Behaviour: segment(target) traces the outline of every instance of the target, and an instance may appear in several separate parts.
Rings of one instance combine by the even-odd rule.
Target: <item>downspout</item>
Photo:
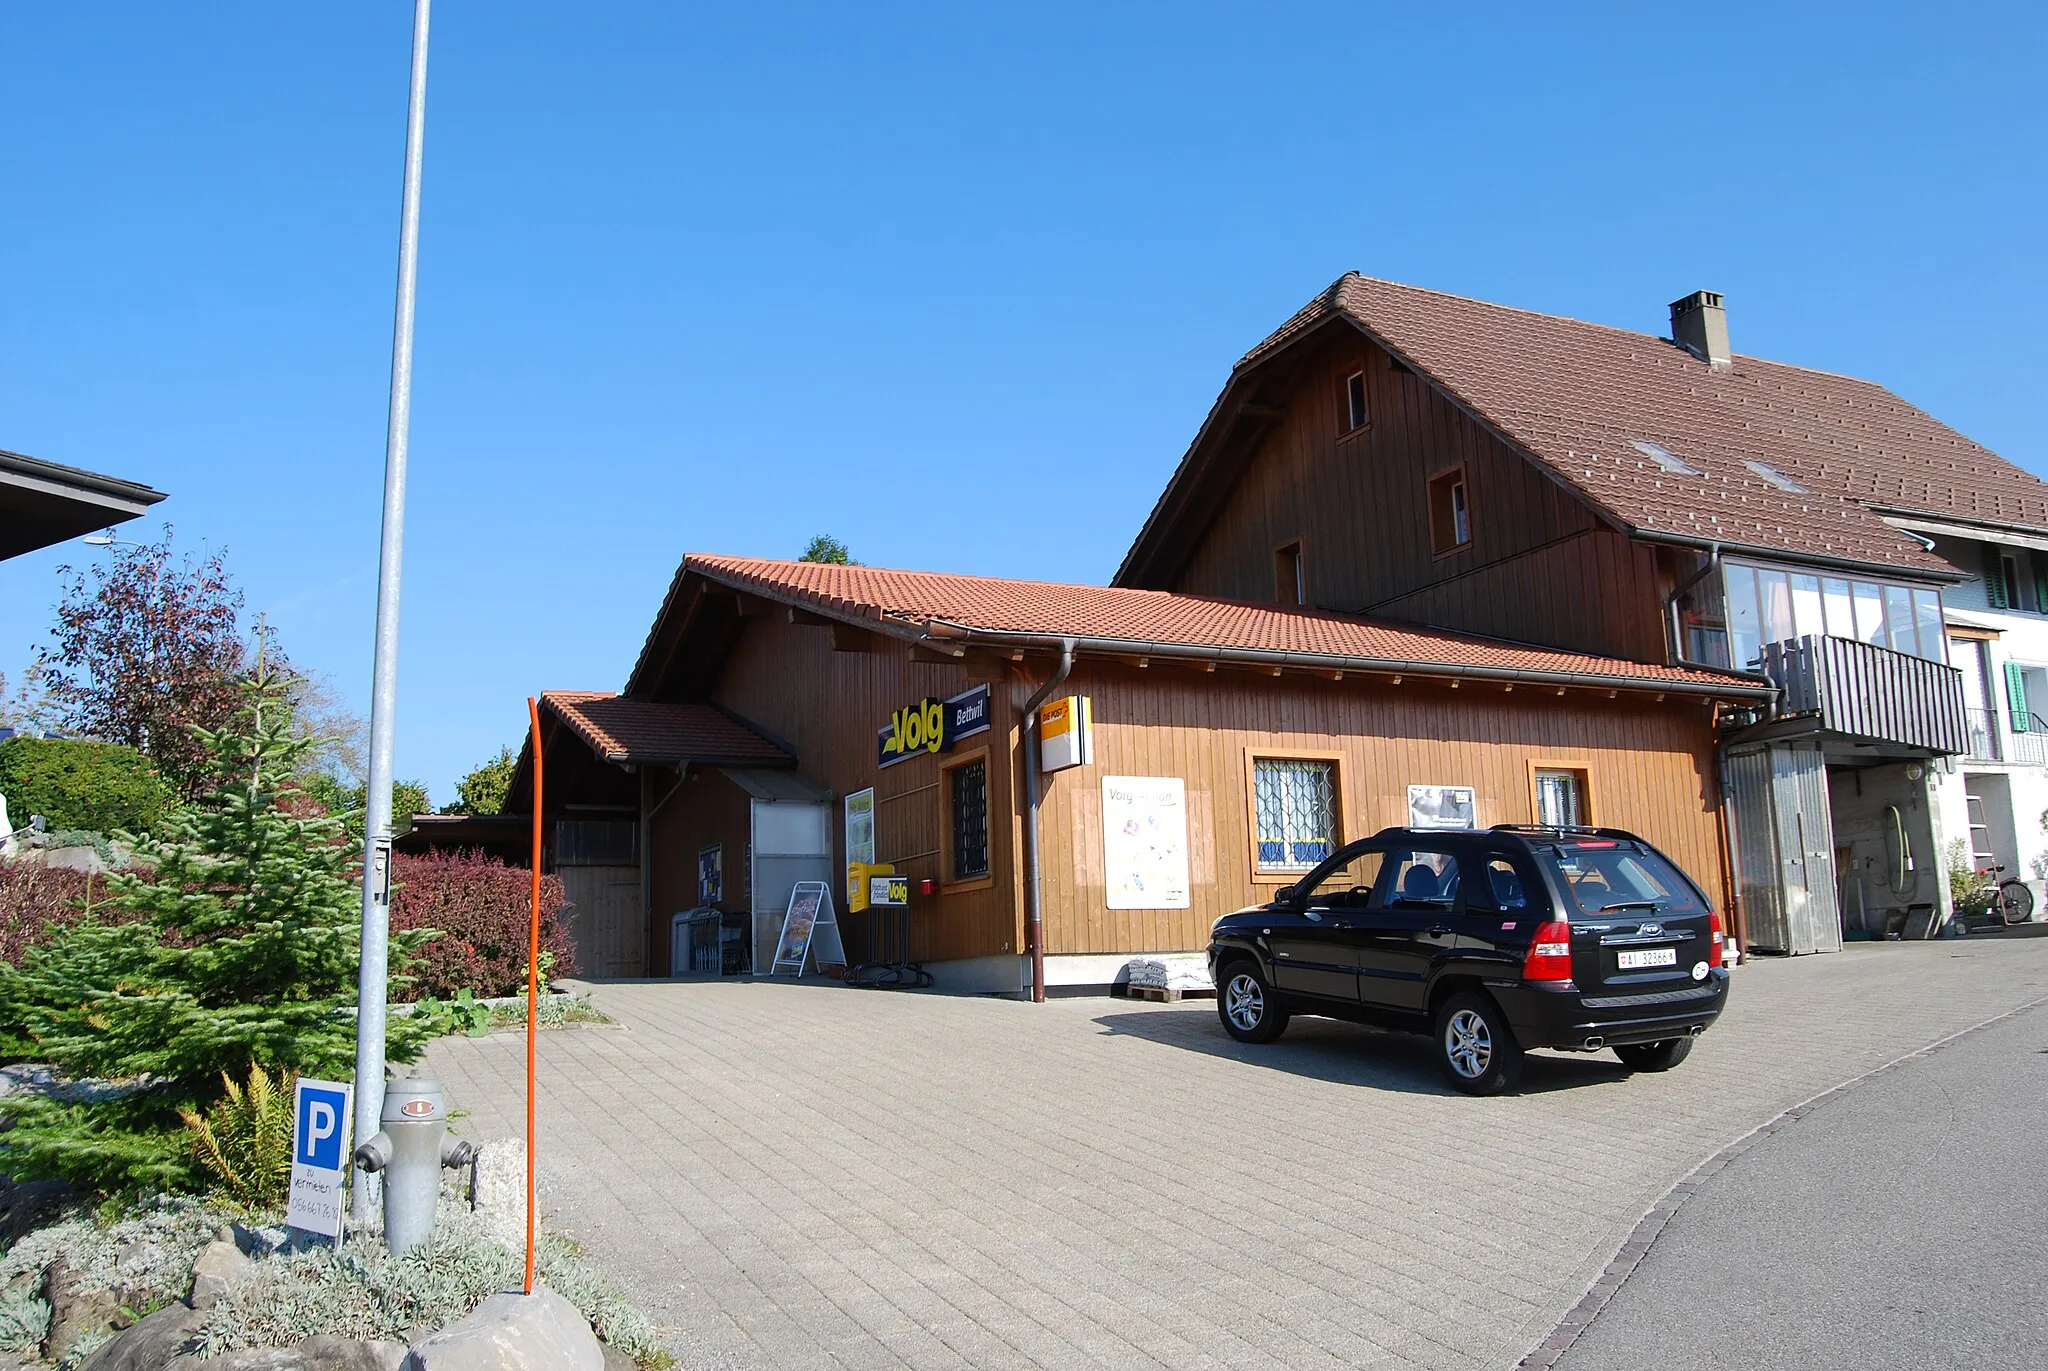
[[[1742,894],[1739,866],[1739,854],[1731,784],[1731,774],[1726,748],[1717,739],[1714,746],[1717,755],[1724,837],[1724,868],[1730,907],[1730,923],[1729,936],[1736,942],[1740,955],[1748,956],[1747,907]]]
[[[1062,639],[1060,662],[1056,672],[1037,689],[1022,708],[1021,725],[1024,736],[1026,799],[1024,821],[1027,936],[1031,960],[1033,1003],[1044,1003],[1046,990],[1044,958],[1040,868],[1039,789],[1039,748],[1035,712],[1067,678],[1072,668],[1075,646],[1073,638]]]

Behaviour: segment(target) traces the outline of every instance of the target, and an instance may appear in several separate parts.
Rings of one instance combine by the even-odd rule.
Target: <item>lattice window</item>
[[[1254,764],[1254,791],[1256,815],[1257,867],[1262,871],[1302,871],[1314,867],[1330,854],[1336,843],[1335,764],[1328,761],[1257,759]]]
[[[985,760],[977,760],[952,769],[949,773],[952,844],[952,880],[981,879],[989,874],[988,816]]]

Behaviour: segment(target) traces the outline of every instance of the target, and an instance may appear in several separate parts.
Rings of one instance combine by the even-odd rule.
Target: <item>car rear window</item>
[[[1554,864],[1573,903],[1567,912],[1572,918],[1608,916],[1632,910],[1680,914],[1708,912],[1693,884],[1670,861],[1652,849],[1626,841],[1590,841],[1561,843],[1543,850],[1543,855]]]

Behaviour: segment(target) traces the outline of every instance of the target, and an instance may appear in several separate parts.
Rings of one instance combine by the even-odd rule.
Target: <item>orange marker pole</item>
[[[531,883],[526,1066],[526,1232],[524,1292],[529,1295],[533,1292],[537,1225],[537,1094],[536,1071],[538,1000],[538,972],[543,842],[543,750],[537,701],[528,698],[533,766]]]

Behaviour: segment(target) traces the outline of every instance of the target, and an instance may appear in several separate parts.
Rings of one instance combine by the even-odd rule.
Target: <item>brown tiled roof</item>
[[[1242,359],[1239,374],[1319,325],[1340,317],[1363,329],[1624,525],[1644,535],[1953,574],[1953,568],[1881,521],[1872,508],[2048,530],[2048,485],[1874,383],[1741,355],[1715,369],[1669,340],[1349,274],[1341,279]],[[1657,443],[1703,474],[1669,474],[1632,445],[1638,441]],[[1780,490],[1744,464],[1762,461],[1807,489],[1805,495]]]
[[[945,639],[988,634],[1105,640],[1101,650],[1207,650],[1220,660],[1269,660],[1277,664],[1380,664],[1389,668],[1453,675],[1608,679],[1640,688],[1728,689],[1731,693],[1755,692],[1757,683],[1712,672],[1652,665],[1332,613],[1157,591],[825,564],[690,554],[682,570],[775,600],[895,631],[901,636]]]
[[[795,762],[790,754],[737,719],[709,705],[690,703],[658,703],[631,699],[607,692],[552,691],[542,693],[541,703],[587,743],[600,759],[615,763],[683,763],[780,766]]]

